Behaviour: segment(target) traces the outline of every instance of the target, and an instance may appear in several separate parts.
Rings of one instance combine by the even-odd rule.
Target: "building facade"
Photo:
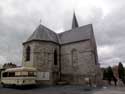
[[[99,80],[99,72],[100,68],[99,67],[97,51],[92,24],[90,24],[83,26],[79,27],[75,14],[73,15],[72,28],[73,29],[58,34],[54,32],[46,27],[40,24],[33,33],[28,39],[27,41],[23,43],[23,63],[22,61],[23,66],[28,67],[35,67],[37,70],[37,79],[38,83],[45,84],[55,84],[59,82],[60,81],[64,81],[70,84],[84,84],[87,82],[85,81],[88,77],[91,82],[97,84]]]

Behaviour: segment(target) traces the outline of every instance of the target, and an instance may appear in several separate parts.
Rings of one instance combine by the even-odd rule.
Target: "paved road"
[[[108,88],[99,90],[94,92],[93,94],[125,94],[125,87],[110,87]]]
[[[64,86],[43,86],[35,88],[20,89],[18,88],[4,88],[0,86],[0,94],[92,94],[92,89],[88,88],[89,87],[77,86],[66,85]]]
[[[25,89],[13,88],[2,88],[0,85],[0,94],[125,94],[125,88],[120,88],[116,87],[118,88],[112,87],[104,89],[100,88],[101,89],[91,89],[86,87],[80,86],[73,86],[67,85],[65,86],[43,86],[36,88],[31,88],[27,89],[23,90]]]

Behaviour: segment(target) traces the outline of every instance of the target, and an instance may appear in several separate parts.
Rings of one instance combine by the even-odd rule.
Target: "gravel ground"
[[[90,88],[82,86],[76,86],[66,85],[64,86],[43,86],[35,88],[20,89],[18,88],[4,88],[0,86],[0,94],[125,94],[125,87],[116,87],[100,88]]]

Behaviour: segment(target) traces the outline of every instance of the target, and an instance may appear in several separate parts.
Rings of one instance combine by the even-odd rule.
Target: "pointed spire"
[[[72,29],[79,27],[78,26],[77,17],[76,19],[75,11],[73,15],[72,25]]]

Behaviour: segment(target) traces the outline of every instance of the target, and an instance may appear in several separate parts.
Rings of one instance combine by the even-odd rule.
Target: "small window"
[[[78,59],[77,50],[75,49],[74,48],[71,52],[72,63],[73,67],[76,67],[78,64]]]
[[[54,54],[54,65],[57,65],[57,51],[55,49]]]
[[[26,61],[30,61],[30,55],[31,51],[30,53],[31,50],[29,46],[26,48]]]

